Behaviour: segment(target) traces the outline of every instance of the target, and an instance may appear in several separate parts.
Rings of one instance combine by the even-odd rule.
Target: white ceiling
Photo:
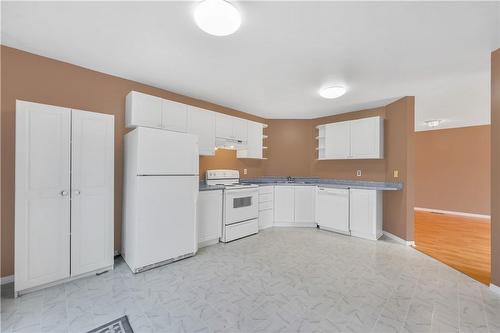
[[[2,6],[2,44],[209,101],[268,118],[311,118],[384,105],[400,96],[416,95],[416,129],[424,129],[423,121],[431,118],[444,119],[442,127],[456,127],[490,123],[490,52],[500,46],[500,2],[384,2],[236,2],[243,17],[241,29],[231,36],[217,37],[206,34],[195,26],[192,15],[195,2],[4,2]],[[347,94],[335,100],[321,99],[317,93],[320,86],[329,83],[345,83],[349,89]]]

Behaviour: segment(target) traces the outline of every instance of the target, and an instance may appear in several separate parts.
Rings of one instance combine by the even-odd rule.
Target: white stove
[[[253,184],[240,184],[239,170],[207,170],[206,175],[206,181],[207,185],[224,185],[223,204],[223,221],[221,242],[227,242],[258,233],[258,186]]]

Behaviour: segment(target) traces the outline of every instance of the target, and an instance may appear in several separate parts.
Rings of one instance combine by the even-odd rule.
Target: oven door
[[[258,188],[251,188],[247,189],[243,189],[225,190],[224,213],[224,223],[227,225],[248,220],[253,219],[258,217]]]

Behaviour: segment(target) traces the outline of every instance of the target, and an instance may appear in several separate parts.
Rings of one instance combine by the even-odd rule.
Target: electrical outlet
[[[362,171],[361,170],[357,170],[356,172],[356,176],[361,177],[362,173]]]
[[[394,178],[398,178],[399,176],[399,170],[394,170],[393,173]]]
[[[247,175],[247,170],[245,167],[243,170],[244,175]]]

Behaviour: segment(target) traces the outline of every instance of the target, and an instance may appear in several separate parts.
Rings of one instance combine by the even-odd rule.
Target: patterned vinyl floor
[[[13,299],[10,295],[13,287],[8,285],[2,291],[1,332],[84,332],[127,314],[134,332],[415,332],[500,332],[500,299],[485,286],[463,274],[411,248],[385,240],[374,242],[313,229],[271,228],[251,237],[227,244],[220,244],[201,249],[195,257],[140,274],[133,275],[120,257],[115,261],[115,271],[75,281]]]

